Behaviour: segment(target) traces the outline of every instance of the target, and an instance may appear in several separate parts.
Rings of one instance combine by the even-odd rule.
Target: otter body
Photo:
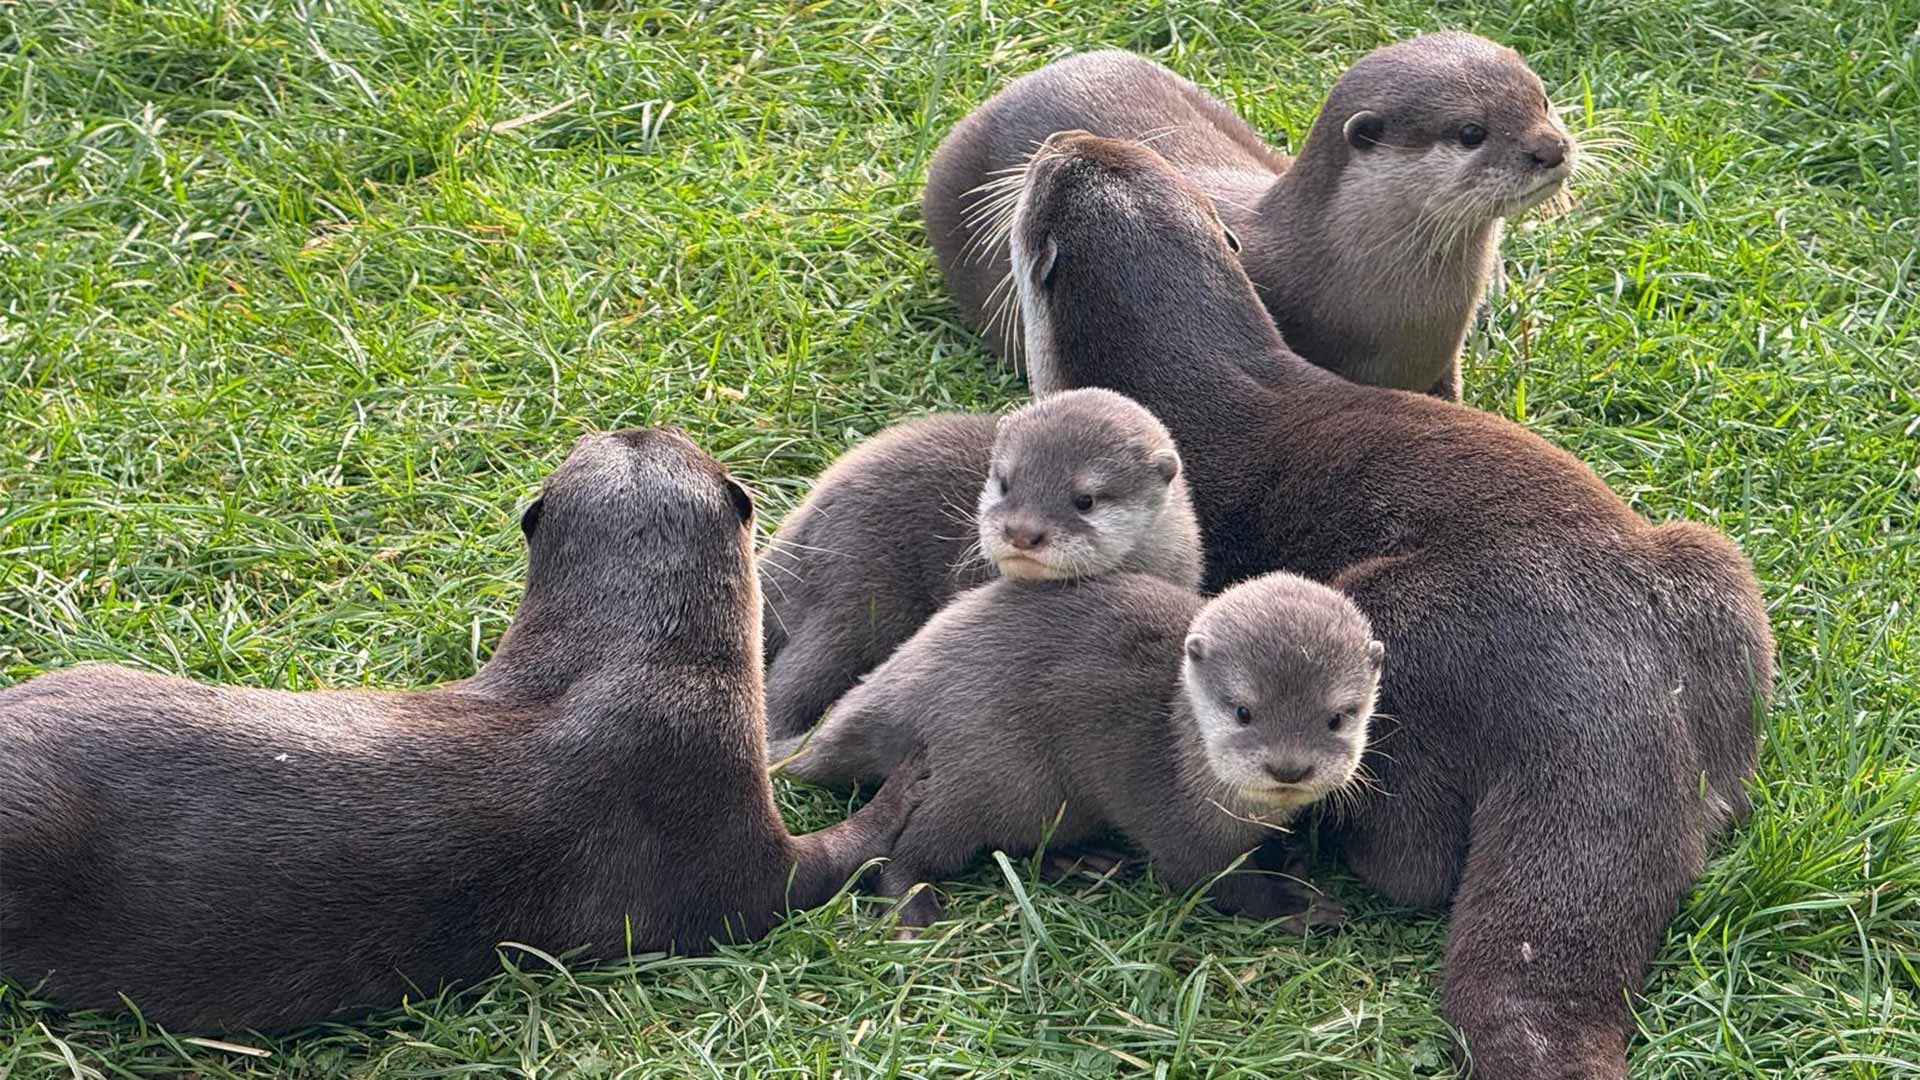
[[[665,429],[583,437],[524,517],[531,558],[526,597],[494,656],[470,679],[418,692],[225,689],[101,664],[52,673],[0,693],[0,934],[5,975],[72,1007],[119,1009],[123,993],[150,1019],[183,1030],[276,1029],[328,1019],[341,1010],[385,1006],[494,973],[501,941],[604,957],[654,950],[704,951],[713,939],[752,939],[790,909],[822,904],[869,859],[884,855],[909,810],[910,775],[841,825],[797,838],[783,828],[765,774],[757,616],[747,494],[685,437]]]
[[[1364,746],[1382,656],[1363,616],[1337,592],[1286,574],[1244,583],[1211,602],[1155,576],[1118,573],[1079,581],[996,581],[963,594],[836,704],[817,732],[774,743],[770,755],[797,779],[837,787],[882,781],[909,755],[924,752],[932,772],[925,798],[881,873],[881,890],[900,896],[918,881],[951,878],[988,846],[1018,852],[1071,846],[1117,827],[1146,849],[1163,881],[1185,890],[1220,875],[1302,807],[1350,783]],[[1216,907],[1261,918],[1303,912],[1310,897],[1247,866],[1211,886]],[[939,903],[924,890],[903,910],[902,922],[923,926],[939,918]]]
[[[1695,523],[1648,524],[1579,461],[1507,420],[1424,396],[1348,383],[1292,354],[1274,329],[1202,192],[1148,148],[1072,135],[1029,174],[1013,236],[1016,285],[1040,318],[1028,321],[1029,360],[1058,384],[1110,386],[1154,409],[1179,441],[1208,543],[1210,586],[1282,568],[1335,585],[1364,610],[1393,660],[1384,678],[1370,764],[1379,785],[1332,818],[1328,833],[1354,872],[1398,902],[1453,906],[1443,1011],[1466,1034],[1479,1080],[1623,1077],[1628,1000],[1716,836],[1746,813],[1758,715],[1770,700],[1774,646],[1756,581],[1744,556],[1721,534]]]
[[[1337,82],[1295,160],[1274,150],[1229,107],[1160,64],[1128,52],[1105,50],[1075,55],[1019,78],[956,125],[933,157],[923,204],[925,224],[948,288],[997,353],[1013,359],[1023,340],[1004,232],[1022,168],[1056,132],[1073,131],[1144,141],[1212,199],[1229,228],[1243,265],[1287,342],[1305,358],[1355,381],[1458,398],[1460,348],[1497,265],[1502,222],[1555,194],[1574,166],[1574,143],[1547,103],[1540,81],[1516,52],[1471,34],[1448,32],[1414,38],[1369,53]],[[1029,379],[1047,376],[1028,363]]]
[[[1199,584],[1201,541],[1174,445],[1163,426],[1139,405],[1109,391],[1091,389],[1039,400],[1005,417],[942,414],[900,424],[849,451],[831,467],[781,528],[760,564],[767,606],[769,731],[778,738],[807,730],[860,676],[878,665],[953,597],[1002,573],[1021,578],[1069,578],[1121,569],[1157,575],[1192,589]]]

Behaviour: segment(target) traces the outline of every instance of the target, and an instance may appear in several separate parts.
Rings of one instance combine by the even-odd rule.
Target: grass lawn
[[[1468,360],[1467,397],[1578,453],[1645,515],[1711,522],[1746,546],[1764,582],[1782,661],[1749,822],[1730,838],[1669,933],[1638,1014],[1635,1077],[1894,1077],[1920,1072],[1920,638],[1911,609],[1920,597],[1920,2],[1757,5],[1737,0],[1449,5],[1444,17],[1408,0],[1120,5],[884,0],[622,4],[501,0],[0,0],[0,683],[91,658],[230,683],[281,687],[422,685],[468,675],[507,623],[525,566],[516,513],[581,430],[674,421],[760,490],[767,529],[842,448],[916,410],[1001,408],[1020,399],[944,298],[918,223],[919,186],[929,154],[953,121],[1009,78],[1075,48],[1117,44],[1154,55],[1224,96],[1277,141],[1297,145],[1332,79],[1366,49],[1427,28],[1469,27],[1520,48],[1613,164],[1567,217],[1517,228],[1506,245],[1508,284]],[[1025,860],[985,862],[950,894],[953,922],[920,943],[892,943],[870,906],[840,902],[743,949],[565,973],[524,952],[481,991],[287,1039],[236,1037],[270,1058],[207,1048],[137,1022],[58,1013],[10,987],[0,992],[0,1077],[551,1074],[644,1076],[1451,1076],[1452,1033],[1434,1012],[1445,923],[1386,905],[1335,872],[1329,883],[1356,914],[1348,931],[1302,943],[1194,908],[1144,882],[1042,886]],[[791,823],[812,828],[844,811],[824,795],[783,790]]]

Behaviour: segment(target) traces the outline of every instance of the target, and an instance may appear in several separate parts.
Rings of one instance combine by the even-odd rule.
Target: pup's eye
[[[1483,126],[1469,122],[1461,127],[1458,137],[1461,144],[1470,147],[1479,145],[1485,140],[1487,133]]]
[[[1076,510],[1082,513],[1087,513],[1093,508],[1095,501],[1094,495],[1088,494],[1080,494],[1075,497],[1074,504]]]
[[[1330,731],[1337,732],[1341,730],[1347,718],[1344,713],[1335,713],[1328,719],[1328,728]]]
[[[1004,475],[994,477],[999,495],[1005,496],[1009,490],[1009,485]]]
[[[1238,723],[1243,726],[1247,725],[1251,723],[1252,716],[1249,708],[1243,705],[1235,707],[1235,717]]]

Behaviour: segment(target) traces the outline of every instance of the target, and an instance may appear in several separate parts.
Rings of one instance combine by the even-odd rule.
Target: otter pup
[[[917,882],[950,878],[987,847],[1028,852],[1047,840],[1066,847],[1116,828],[1143,845],[1164,881],[1181,890],[1214,879],[1306,805],[1349,786],[1359,769],[1383,654],[1363,615],[1339,592],[1291,575],[1275,574],[1241,583],[1209,602],[1159,577],[1121,573],[1080,581],[988,583],[956,599],[834,706],[818,730],[772,744],[770,754],[798,779],[834,787],[878,782],[922,747],[933,772],[922,802],[879,875],[881,892],[903,896]],[[1248,867],[1214,881],[1210,896],[1221,910],[1263,918],[1301,912],[1309,897]],[[942,914],[934,894],[924,889],[901,909],[904,925],[927,926]]]
[[[1774,642],[1750,564],[1721,533],[1694,523],[1648,524],[1578,460],[1506,419],[1413,393],[1351,384],[1296,357],[1275,330],[1202,190],[1146,146],[1082,135],[1060,138],[1028,174],[1012,236],[1016,286],[1027,309],[1028,360],[1056,386],[1111,386],[1154,410],[1178,439],[1207,541],[1211,585],[1283,569],[1333,584],[1353,598],[1395,659],[1383,680],[1369,763],[1378,784],[1329,818],[1327,834],[1354,873],[1398,902],[1452,906],[1443,1013],[1465,1033],[1479,1080],[1557,1076],[1623,1078],[1629,994],[1638,989],[1665,927],[1703,867],[1712,840],[1746,812],[1758,717],[1771,699]]]
[[[1459,398],[1459,353],[1497,264],[1502,223],[1555,195],[1575,166],[1576,145],[1547,100],[1540,80],[1516,52],[1475,35],[1448,31],[1399,42],[1368,53],[1335,84],[1295,160],[1277,152],[1224,103],[1154,61],[1114,49],[1075,55],[1019,78],[960,122],[938,149],[929,170],[922,215],[946,283],[964,312],[1002,357],[1013,359],[1022,340],[1004,235],[1025,163],[1052,133],[1074,130],[1146,141],[1218,205],[1228,239],[1285,339],[1302,357],[1355,381]],[[1029,379],[1044,380],[1045,371],[1027,363]]]
[[[765,772],[757,588],[751,565],[751,500],[717,463],[676,430],[655,428],[582,437],[522,518],[530,550],[527,594],[494,655],[472,678],[419,692],[226,689],[99,664],[52,673],[0,693],[0,929],[6,974],[72,1007],[116,1009],[124,993],[151,1019],[180,1030],[281,1029],[491,974],[503,940],[611,957],[632,950],[705,951],[713,938],[753,939],[789,910],[822,904],[870,859],[884,855],[910,812],[916,775],[907,770],[847,822],[796,838],[782,826]]]
[[[872,670],[954,596],[995,576],[1061,578],[1128,570],[1160,575],[1189,589],[1198,585],[1200,539],[1174,444],[1159,421],[1138,405],[1111,391],[1090,390],[1044,398],[1004,417],[942,414],[898,424],[848,452],[832,465],[781,527],[760,563],[767,611],[769,731],[779,737],[804,731],[865,672]]]

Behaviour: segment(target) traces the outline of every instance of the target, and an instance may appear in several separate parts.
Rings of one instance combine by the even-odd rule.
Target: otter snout
[[[1047,538],[1047,532],[1045,528],[1028,520],[1010,521],[1003,526],[1002,533],[1008,544],[1020,551],[1030,551],[1045,545]]]
[[[1565,162],[1570,148],[1570,139],[1556,132],[1549,132],[1532,138],[1527,143],[1526,150],[1533,164],[1542,169],[1556,169]]]
[[[1310,760],[1292,756],[1277,756],[1267,760],[1264,765],[1264,772],[1276,783],[1284,785],[1295,785],[1305,783],[1315,773],[1315,763]]]

